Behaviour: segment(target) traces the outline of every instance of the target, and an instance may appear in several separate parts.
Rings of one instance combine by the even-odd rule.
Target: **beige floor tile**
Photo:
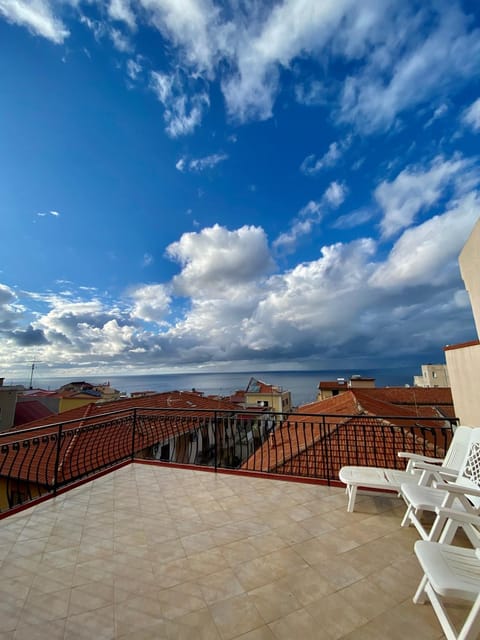
[[[20,621],[15,632],[15,640],[64,640],[64,635],[66,619],[61,619],[49,622],[41,623],[38,622],[30,624],[25,624]]]
[[[333,640],[338,640],[355,629],[364,625],[368,622],[368,619],[347,603],[343,597],[341,592],[332,593],[315,601],[306,607],[307,611],[314,617],[321,629],[327,633],[329,638]]]
[[[209,605],[234,596],[244,593],[244,589],[236,577],[232,569],[226,569],[220,572],[210,574],[198,580],[202,595],[205,601]]]
[[[210,608],[213,619],[218,629],[223,640],[229,640],[263,625],[263,620],[254,604],[254,600],[246,594],[241,594],[230,599],[215,603]]]
[[[247,633],[237,637],[235,640],[275,640],[275,637],[269,627],[265,625]]]
[[[115,637],[114,609],[113,605],[100,609],[68,617],[65,624],[65,638],[69,640],[91,640],[93,637],[96,640],[110,640]]]
[[[248,594],[253,600],[265,623],[269,623],[284,617],[294,611],[301,608],[301,605],[288,586],[288,581],[282,581],[268,584],[251,591]]]
[[[277,640],[291,640],[294,638],[300,638],[303,640],[330,640],[329,635],[321,628],[316,620],[304,609],[299,609],[284,617],[271,623],[268,625]]]
[[[177,618],[173,621],[168,621],[166,625],[167,636],[168,640],[221,640],[221,636],[209,609],[202,609]]]
[[[235,566],[234,570],[237,578],[243,586],[246,591],[252,590],[281,578],[286,575],[307,567],[301,556],[295,552],[292,548],[287,548]]]

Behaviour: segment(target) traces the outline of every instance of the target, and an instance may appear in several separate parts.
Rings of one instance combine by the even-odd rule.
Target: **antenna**
[[[32,390],[33,388],[33,378],[35,367],[35,360],[32,361],[31,370],[29,384],[29,389]],[[37,361],[37,363],[39,362],[41,361]]]

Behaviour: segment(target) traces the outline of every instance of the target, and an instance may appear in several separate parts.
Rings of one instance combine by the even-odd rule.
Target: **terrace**
[[[176,411],[175,416],[155,413],[155,420],[127,419],[125,415],[111,415],[94,425],[59,425],[52,432],[25,432],[3,437],[1,473],[11,486],[35,470],[37,495],[18,508],[9,507],[0,525],[0,639],[87,638],[239,640],[332,639],[420,638],[439,639],[443,636],[431,607],[412,604],[412,596],[422,575],[412,549],[418,534],[412,529],[400,529],[403,503],[390,494],[360,494],[355,513],[347,513],[345,491],[330,478],[320,477],[320,454],[314,455],[316,477],[281,476],[251,471],[221,468],[223,414],[187,418]],[[344,449],[338,436],[327,449],[324,438],[340,431],[338,421],[303,416],[287,442],[284,422],[276,429],[275,462],[285,470],[287,459],[321,441],[330,463],[348,454],[351,463],[366,451]],[[409,424],[383,428],[383,437],[374,440],[379,455],[385,458],[405,442],[418,451],[429,449],[434,453],[448,440],[448,429],[439,425],[428,427]],[[138,458],[152,451],[147,424],[158,443],[169,442],[171,460],[175,451],[191,464],[182,466]],[[199,443],[208,423],[215,438],[212,465],[194,468],[191,463],[193,457],[203,458]],[[356,438],[365,445],[380,426],[364,420],[349,423],[349,430],[357,428]],[[245,418],[244,432],[235,431],[240,449],[249,441],[248,433],[260,424],[250,416]],[[266,431],[257,452],[270,441],[272,431]],[[173,424],[178,437],[178,452],[172,445]],[[38,459],[48,471],[40,479]],[[461,618],[465,611],[458,606],[452,617]],[[303,468],[292,465],[290,474]]]

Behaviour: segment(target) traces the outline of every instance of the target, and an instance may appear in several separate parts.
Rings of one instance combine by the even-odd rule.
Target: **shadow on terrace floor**
[[[132,464],[0,522],[0,639],[37,639],[214,640],[369,639],[436,639],[444,637],[430,606],[413,605],[411,598],[422,575],[412,550],[417,536],[413,529],[401,530],[402,502],[395,498],[358,496],[356,513],[347,514],[344,490],[320,486],[139,464]]]

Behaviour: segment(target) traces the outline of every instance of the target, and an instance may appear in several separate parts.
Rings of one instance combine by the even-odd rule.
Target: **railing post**
[[[214,411],[214,465],[215,471],[217,471],[218,465],[218,430],[217,413],[218,412]]]
[[[53,494],[57,495],[58,481],[59,464],[60,458],[61,441],[63,430],[63,425],[60,423],[57,434],[57,439],[56,456],[54,470],[54,481]]]
[[[132,432],[132,439],[131,454],[131,458],[133,462],[135,455],[135,438],[136,432],[137,414],[137,410],[135,407],[133,410]]]
[[[321,439],[324,444],[324,466],[327,483],[328,486],[330,486],[332,481],[330,467],[331,453],[332,453],[330,449],[331,445],[331,439],[327,437],[327,433],[326,416],[323,414],[322,419],[321,428],[323,432],[321,435]]]

